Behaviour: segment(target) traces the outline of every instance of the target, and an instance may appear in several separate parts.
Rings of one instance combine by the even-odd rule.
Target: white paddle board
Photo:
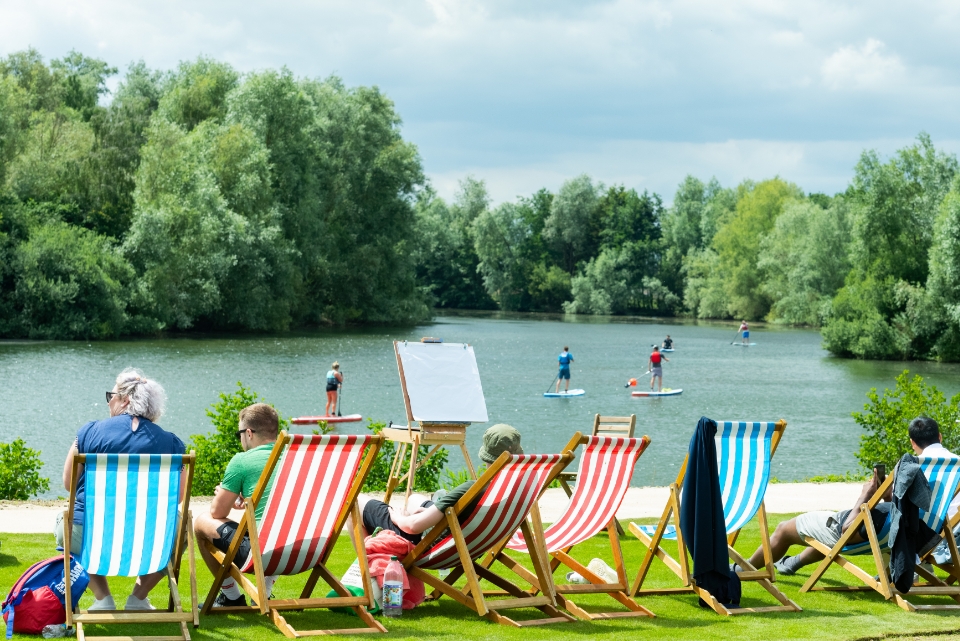
[[[664,388],[661,392],[651,391],[636,391],[632,392],[632,396],[641,397],[667,396],[678,395],[682,393],[682,388],[676,389]]]
[[[758,345],[754,342],[746,343],[736,342],[731,345],[738,346],[753,346]]]
[[[564,398],[569,397],[582,396],[585,394],[585,390],[581,389],[570,389],[572,390],[557,393],[553,392],[547,392],[543,394],[544,397],[551,398]]]
[[[675,348],[663,348],[658,351],[662,352],[674,352],[675,350]]]

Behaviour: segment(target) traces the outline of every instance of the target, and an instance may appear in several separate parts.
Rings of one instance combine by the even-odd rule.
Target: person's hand
[[[234,504],[234,509],[241,510],[245,510],[245,500],[242,495],[238,496]]]
[[[874,469],[872,477],[867,481],[863,485],[863,494],[866,496],[873,496],[876,492],[880,484],[876,469]]]

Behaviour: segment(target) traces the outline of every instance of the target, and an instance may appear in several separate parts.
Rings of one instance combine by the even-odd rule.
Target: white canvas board
[[[458,343],[436,343],[398,342],[396,347],[402,366],[414,421],[425,422],[481,423],[489,421],[475,354],[472,346]]]

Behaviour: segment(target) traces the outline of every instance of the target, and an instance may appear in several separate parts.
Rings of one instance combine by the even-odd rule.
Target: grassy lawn
[[[960,615],[950,612],[910,614],[873,592],[800,594],[798,590],[810,572],[802,570],[800,575],[777,580],[781,589],[804,609],[801,613],[758,614],[724,618],[697,606],[695,597],[688,595],[650,597],[640,601],[658,616],[653,620],[638,618],[515,629],[487,622],[448,598],[426,603],[397,620],[382,619],[392,638],[468,640],[472,639],[580,639],[608,636],[618,639],[806,639],[919,638],[934,634],[937,639],[953,638],[950,632],[960,631]],[[2,535],[0,553],[0,588],[4,597],[12,584],[32,562],[55,555],[53,535]],[[228,639],[273,640],[284,638],[264,616],[247,615],[202,617],[200,628],[193,631],[194,638],[220,641]],[[317,609],[307,613],[289,613],[287,619],[295,628],[308,629],[357,626],[356,618]],[[595,555],[610,562],[608,541],[603,534],[574,550],[574,556],[586,562]],[[623,545],[629,576],[635,576],[644,547],[628,533]],[[280,577],[273,593],[279,598],[297,597],[307,574],[296,577]],[[175,634],[174,625],[169,630],[126,627],[90,628],[88,634]],[[774,605],[774,600],[758,586],[745,581],[743,606]],[[331,567],[341,575],[353,560],[348,540],[345,536],[338,544]],[[676,577],[655,560],[652,586],[678,587]],[[578,597],[577,602],[588,608],[618,609],[616,603],[601,594]],[[738,549],[748,554],[760,543],[755,522],[742,533]],[[115,579],[111,584],[119,605],[130,592],[131,580]],[[198,570],[201,601],[212,580],[205,567]],[[161,584],[152,595],[154,604],[166,604],[166,584]],[[851,575],[833,568],[826,578],[835,582]],[[88,590],[80,606],[88,606],[93,600]],[[935,603],[938,599],[921,597],[916,602]],[[514,611],[507,616],[526,618],[523,611]],[[869,568],[870,558],[860,558],[863,567]],[[532,609],[528,618],[537,618],[540,613]],[[771,517],[771,527],[783,517]],[[181,595],[188,600],[188,592],[181,587]],[[647,518],[637,522],[655,522]]]

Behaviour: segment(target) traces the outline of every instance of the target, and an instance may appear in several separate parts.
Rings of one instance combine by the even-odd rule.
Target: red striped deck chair
[[[776,574],[773,564],[764,500],[765,491],[768,485],[772,458],[786,428],[786,420],[774,422],[718,421],[717,442],[718,472],[723,502],[729,557],[744,570],[738,573],[741,581],[754,581],[781,604],[774,606],[727,608],[709,593],[696,585],[691,572],[679,521],[681,490],[685,477],[687,462],[685,458],[675,482],[671,485],[669,498],[659,523],[653,529],[630,522],[629,529],[648,548],[630,592],[632,596],[693,592],[706,602],[714,611],[725,616],[752,613],[781,612],[798,612],[802,609],[775,586]],[[734,547],[742,528],[756,517],[758,522],[765,563],[761,568],[754,568]],[[659,558],[683,583],[683,587],[657,588],[642,588],[655,557]],[[678,547],[678,558],[674,559],[661,545],[662,541],[674,537]],[[671,518],[674,524],[668,528]]]
[[[433,599],[444,594],[492,621],[516,627],[574,621],[571,617],[557,608],[555,592],[544,546],[536,502],[544,490],[573,458],[571,453],[548,455],[510,455],[504,452],[484,473],[456,505],[446,510],[444,519],[425,534],[421,541],[402,562],[410,573],[435,589]],[[535,542],[530,554],[542,595],[534,596],[475,561],[510,537],[519,527],[527,540]],[[517,621],[503,615],[500,611],[514,608],[536,608],[548,618]],[[480,587],[480,578],[489,581],[513,598],[503,599],[488,599]],[[442,580],[429,571],[453,570]],[[455,587],[456,580],[466,574],[466,584],[463,588]],[[531,513],[534,526],[527,522]],[[475,501],[477,506],[467,512]]]
[[[269,615],[281,632],[289,638],[339,633],[382,632],[387,630],[365,609],[374,607],[372,593],[355,598],[325,566],[348,515],[353,514],[355,547],[365,586],[370,580],[362,536],[359,529],[362,522],[355,500],[383,441],[380,435],[290,435],[282,430],[251,498],[247,499],[244,514],[230,548],[223,554],[208,544],[208,549],[221,564],[204,605],[203,614],[256,610]],[[281,615],[281,611],[349,606],[367,627],[353,629],[300,631],[293,628]],[[272,575],[296,575],[307,571],[311,573],[298,599],[272,599],[266,594],[265,577]],[[223,580],[232,575],[256,606],[211,608]],[[240,571],[232,563],[246,532],[250,535],[251,553]],[[275,474],[275,479],[260,523],[255,520],[255,509],[270,478]],[[326,598],[310,598],[320,577],[340,596]],[[244,573],[253,573],[255,583],[245,578]]]
[[[577,432],[565,448],[564,452],[572,451],[579,446],[583,448],[572,497],[562,514],[544,533],[546,549],[551,557],[551,573],[562,564],[589,580],[590,584],[561,584],[555,586],[558,604],[579,617],[590,620],[620,617],[641,616],[654,617],[653,613],[635,602],[627,593],[629,584],[623,559],[617,525],[616,514],[627,492],[636,462],[650,442],[649,437],[631,438],[612,436],[584,436]],[[608,532],[612,557],[618,580],[612,584],[569,555],[573,547],[591,538],[604,529]],[[603,592],[625,606],[627,611],[589,613],[565,595]],[[499,551],[494,557],[537,588],[536,578],[523,565]],[[529,552],[523,533],[516,532],[506,545],[508,549],[520,552]],[[494,556],[490,554],[484,564],[489,566]]]

